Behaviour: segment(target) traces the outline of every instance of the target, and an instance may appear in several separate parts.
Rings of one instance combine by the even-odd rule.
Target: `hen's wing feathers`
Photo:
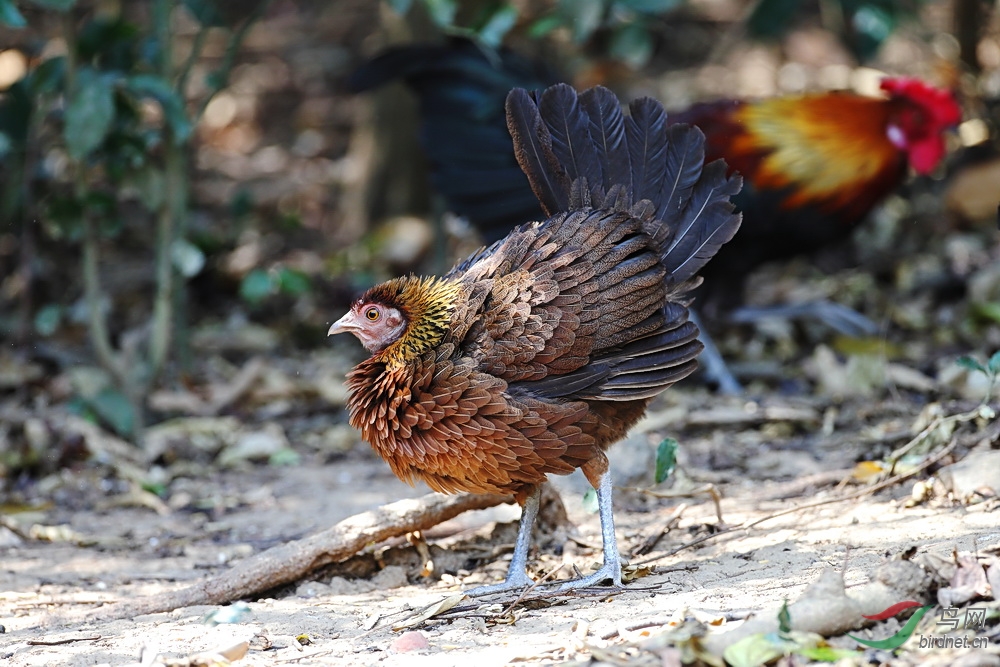
[[[597,151],[602,176],[601,187],[606,197],[612,197],[612,188],[618,186],[623,189],[624,201],[630,201],[632,178],[630,168],[630,155],[625,130],[625,120],[618,100],[611,92],[603,88],[593,88],[579,94],[579,101],[589,121],[590,137]],[[596,204],[605,208],[615,208],[614,203],[606,200]]]
[[[668,304],[664,311],[664,324],[652,335],[636,340],[621,348],[594,357],[591,362],[575,371],[562,375],[553,375],[541,380],[511,383],[511,391],[543,398],[560,398],[576,400],[635,400],[654,396],[675,382],[690,374],[695,368],[695,360],[703,345],[696,340],[698,332],[694,324],[686,320],[686,311],[676,312],[672,310],[677,304]]]
[[[726,177],[727,166],[723,160],[717,160],[704,167],[700,178],[692,189],[686,206],[674,223],[675,227],[668,244],[662,250],[661,258],[669,273],[671,282],[677,284],[690,279],[715,255],[721,246],[732,238],[740,226],[741,216],[733,213],[733,205],[729,199],[740,192],[743,180],[738,176]]]
[[[685,294],[695,273],[737,231],[740,220],[728,198],[739,190],[739,177],[727,178],[724,164],[714,163],[703,169],[704,137],[697,128],[669,124],[661,105],[651,100],[636,101],[627,120],[611,92],[600,88],[578,96],[569,86],[558,85],[534,97],[522,90],[512,90],[507,101],[508,121],[518,161],[545,209],[560,214],[515,230],[507,240],[475,255],[453,271],[487,291],[463,349],[479,360],[484,369],[508,382],[510,391],[548,399],[633,400],[649,398],[694,370],[698,352],[697,327],[688,321]]]
[[[703,175],[702,169],[705,158],[704,144],[706,139],[699,128],[683,125],[673,125],[666,131],[667,137],[666,164],[665,173],[668,177],[661,180],[659,192],[654,196],[649,196],[656,207],[655,218],[659,220],[670,221],[670,225],[663,225],[655,232],[654,237],[661,246],[668,242],[668,235],[683,234],[683,230],[677,227],[676,221],[689,202],[692,189]]]
[[[567,84],[559,84],[542,91],[537,100],[537,110],[551,137],[552,150],[560,164],[564,168],[571,183],[582,182],[581,188],[589,193],[591,202],[602,202],[604,197],[603,157],[591,135],[591,120],[584,108],[575,90]],[[582,199],[570,196],[569,209],[581,208],[587,205]]]
[[[509,95],[506,102],[508,128],[514,143],[514,151],[518,162],[528,179],[533,192],[547,215],[553,215],[568,208],[569,199],[570,179],[553,151],[552,137],[539,115],[535,103],[524,89],[514,89]]]
[[[667,116],[660,104],[649,98],[640,98],[630,104],[630,115],[625,121],[625,126],[630,167],[630,179],[633,201],[639,201],[643,199],[655,200],[662,188],[667,168]]]

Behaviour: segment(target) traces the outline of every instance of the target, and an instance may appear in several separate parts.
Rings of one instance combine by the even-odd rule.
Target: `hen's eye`
[[[380,311],[376,308],[372,307],[365,311],[365,316],[368,320],[373,322],[378,320],[380,317]]]

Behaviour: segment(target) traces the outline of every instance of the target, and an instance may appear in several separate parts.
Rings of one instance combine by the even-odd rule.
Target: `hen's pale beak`
[[[346,314],[332,325],[328,331],[328,336],[345,332],[354,333],[361,329],[360,325],[355,316],[353,310],[349,310]]]

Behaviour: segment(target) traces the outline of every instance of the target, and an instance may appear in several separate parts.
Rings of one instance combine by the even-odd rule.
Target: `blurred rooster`
[[[725,247],[706,274],[707,290],[721,300],[738,298],[745,275],[763,262],[813,252],[849,236],[877,204],[904,182],[910,165],[919,174],[930,174],[945,156],[944,132],[958,123],[962,114],[952,95],[915,79],[887,78],[880,83],[886,98],[872,98],[846,92],[829,92],[752,101],[723,101],[698,105],[671,116],[671,121],[698,125],[706,134],[708,159],[724,157],[732,170],[743,174],[746,186],[735,201],[744,214],[744,223],[734,242]]]

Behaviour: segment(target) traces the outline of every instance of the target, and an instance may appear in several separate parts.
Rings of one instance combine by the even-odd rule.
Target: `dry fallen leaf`
[[[438,602],[424,608],[415,615],[391,627],[395,631],[400,631],[420,624],[439,614],[443,613],[453,608],[467,596],[463,593],[459,593],[448,597]]]
[[[987,597],[990,593],[990,586],[983,566],[975,555],[964,554],[957,557],[957,569],[952,577],[948,587],[939,589],[938,594],[938,603],[946,607],[955,607],[978,597]]]

